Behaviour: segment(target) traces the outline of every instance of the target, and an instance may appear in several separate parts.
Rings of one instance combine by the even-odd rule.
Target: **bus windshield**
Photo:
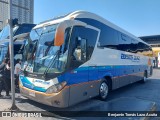
[[[54,24],[56,25],[47,26],[33,30],[32,31],[30,34],[30,40],[27,42],[26,43],[25,48],[26,54],[24,57],[28,58],[27,63],[28,61],[26,71],[31,72],[42,74],[46,73],[44,72],[51,73],[60,73],[64,71],[67,59],[67,56],[68,52],[63,53],[59,51],[62,49],[62,45],[61,47],[57,46],[54,46],[54,41],[56,29],[58,24]],[[28,48],[28,52],[27,50]]]
[[[24,47],[22,61],[22,67],[23,65],[22,70],[26,70],[26,66],[30,65],[31,63],[32,65],[33,60],[33,56],[34,52],[36,49],[36,45],[37,41],[39,38],[42,31],[41,27],[40,29],[32,29],[30,33],[28,38],[24,41]]]
[[[5,43],[0,45],[0,65],[4,59],[4,58],[8,58],[9,56],[9,50],[8,46],[9,48],[9,43],[7,42]],[[22,43],[17,43],[19,44],[15,43],[14,44],[14,60],[18,59],[22,59],[23,45]]]
[[[8,45],[3,45],[5,44],[1,45],[0,46],[0,62],[1,64],[4,58],[5,58],[8,51]]]
[[[9,25],[5,26],[4,28],[0,33],[0,40],[3,40],[8,38],[9,36]],[[13,29],[13,34],[14,34],[16,30],[17,30],[19,26],[15,26]]]

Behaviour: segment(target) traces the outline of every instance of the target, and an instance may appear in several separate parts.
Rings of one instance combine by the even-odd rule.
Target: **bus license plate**
[[[29,95],[35,97],[35,92],[31,91],[30,90]]]

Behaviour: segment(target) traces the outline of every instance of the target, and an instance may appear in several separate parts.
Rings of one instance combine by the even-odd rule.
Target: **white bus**
[[[139,81],[145,82],[147,77],[151,75],[152,68],[151,63],[152,58],[145,55],[152,54],[152,50],[150,46],[142,40],[127,32],[122,29],[99,16],[89,12],[81,11],[77,11],[67,15],[56,18],[39,24],[33,28],[30,34],[30,38],[27,43],[25,49],[31,52],[26,52],[26,56],[27,60],[25,65],[24,72],[20,77],[20,91],[22,95],[28,98],[41,103],[56,107],[67,107],[93,97],[98,96],[103,100],[107,99],[108,92],[126,85]]]

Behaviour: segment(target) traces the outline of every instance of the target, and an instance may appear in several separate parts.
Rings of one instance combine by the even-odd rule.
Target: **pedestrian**
[[[19,74],[21,70],[21,61],[22,60],[18,59],[17,58],[14,71],[15,81],[16,88],[20,89],[19,88],[19,83],[18,85],[19,81]]]
[[[3,97],[1,93],[3,89],[4,83],[3,82],[4,70],[8,60],[5,58],[0,66],[0,97]]]
[[[5,66],[3,76],[3,81],[6,93],[5,99],[6,98],[10,98],[11,96],[9,94],[10,88],[11,90],[11,81],[10,68],[11,70],[10,65],[10,60],[8,60],[6,65]]]

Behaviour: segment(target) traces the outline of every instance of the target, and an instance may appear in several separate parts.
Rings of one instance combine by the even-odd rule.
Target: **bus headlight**
[[[60,91],[66,86],[67,82],[65,80],[64,82],[56,84],[52,86],[47,89],[46,93],[51,94],[52,93],[56,93]]]

